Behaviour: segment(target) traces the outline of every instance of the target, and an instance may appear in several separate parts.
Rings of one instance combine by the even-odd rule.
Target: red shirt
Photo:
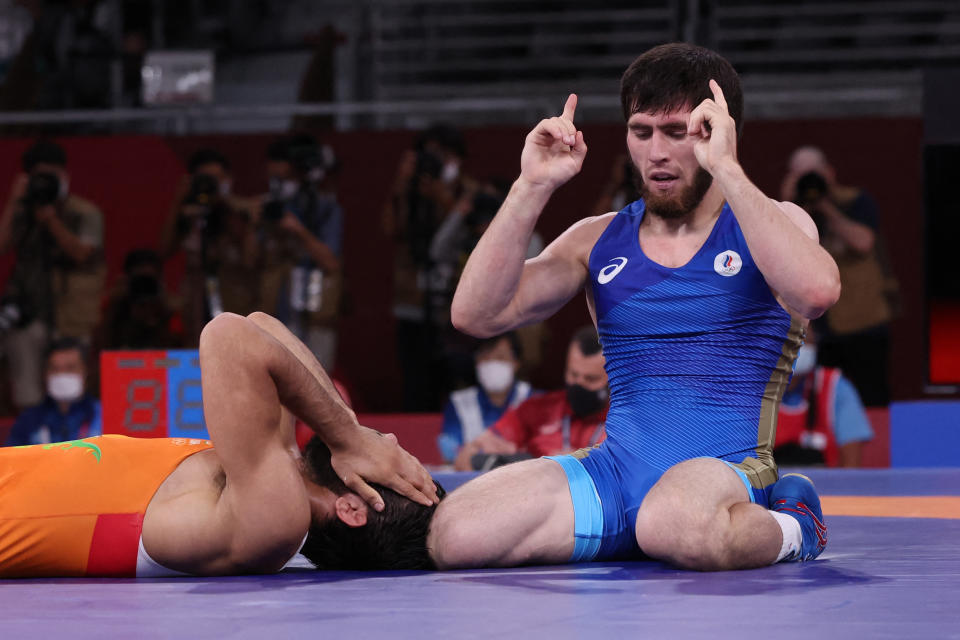
[[[494,433],[516,444],[519,450],[525,450],[534,456],[555,455],[564,454],[597,444],[605,438],[604,422],[608,406],[593,414],[581,418],[574,416],[567,400],[565,389],[529,398],[515,408],[508,411],[491,427]]]
[[[839,452],[834,434],[835,394],[841,371],[835,368],[817,367],[813,375],[806,378],[801,384],[806,385],[813,384],[813,389],[803,388],[804,402],[799,406],[789,406],[781,404],[778,412],[775,448],[788,444],[798,444],[822,451],[827,466],[837,466],[839,462]],[[811,392],[817,398],[813,420],[809,422],[809,417]]]

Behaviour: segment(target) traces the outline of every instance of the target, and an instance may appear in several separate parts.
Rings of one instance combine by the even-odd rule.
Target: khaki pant
[[[45,395],[43,376],[44,356],[49,337],[48,329],[41,321],[35,320],[23,328],[11,330],[5,338],[4,345],[8,362],[13,404],[19,410],[40,404]]]

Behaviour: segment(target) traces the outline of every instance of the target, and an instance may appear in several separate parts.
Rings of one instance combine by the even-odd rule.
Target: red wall
[[[854,120],[748,122],[740,155],[750,177],[769,194],[776,197],[786,155],[799,144],[819,144],[836,164],[840,181],[865,186],[878,198],[895,270],[903,287],[904,313],[894,325],[893,388],[896,399],[921,397],[924,374],[922,267],[921,122],[909,119],[862,119]],[[361,411],[395,410],[399,403],[399,370],[394,360],[391,313],[392,245],[380,231],[380,212],[391,185],[397,160],[415,134],[405,131],[331,133],[324,137],[336,150],[343,168],[338,180],[340,199],[346,214],[344,259],[348,285],[338,369]],[[250,136],[69,138],[61,140],[68,154],[72,190],[99,203],[106,217],[106,253],[112,275],[117,272],[128,249],[155,245],[175,187],[184,172],[184,162],[193,150],[207,145],[219,147],[233,162],[235,191],[244,195],[265,190],[262,161],[271,136]],[[590,213],[616,156],[623,151],[623,126],[586,124],[584,130],[589,152],[582,173],[556,195],[541,218],[539,230],[548,242],[579,217]],[[469,153],[465,170],[481,177],[516,177],[526,127],[492,127],[465,131]],[[547,324],[554,339],[533,382],[549,388],[560,384],[564,350],[560,347],[573,329],[589,319],[579,295]],[[29,141],[4,139],[0,159],[0,197],[6,198],[5,187],[19,168],[19,158]],[[175,263],[167,274],[174,281],[181,270]],[[0,265],[0,278],[7,275],[10,259]]]

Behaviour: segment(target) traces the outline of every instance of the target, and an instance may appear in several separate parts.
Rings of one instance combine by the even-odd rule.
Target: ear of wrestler
[[[335,502],[335,511],[338,518],[350,527],[360,527],[365,525],[367,521],[367,505],[359,496],[352,494],[346,494],[337,498]]]

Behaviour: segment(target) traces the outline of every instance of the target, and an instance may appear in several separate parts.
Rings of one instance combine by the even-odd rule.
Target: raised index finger
[[[570,94],[567,99],[562,113],[561,117],[572,122],[573,121],[578,99],[576,94]]]
[[[726,111],[727,109],[727,104],[725,98],[721,89],[719,85],[715,80],[711,79],[709,82],[709,86],[713,94],[715,103]]]

